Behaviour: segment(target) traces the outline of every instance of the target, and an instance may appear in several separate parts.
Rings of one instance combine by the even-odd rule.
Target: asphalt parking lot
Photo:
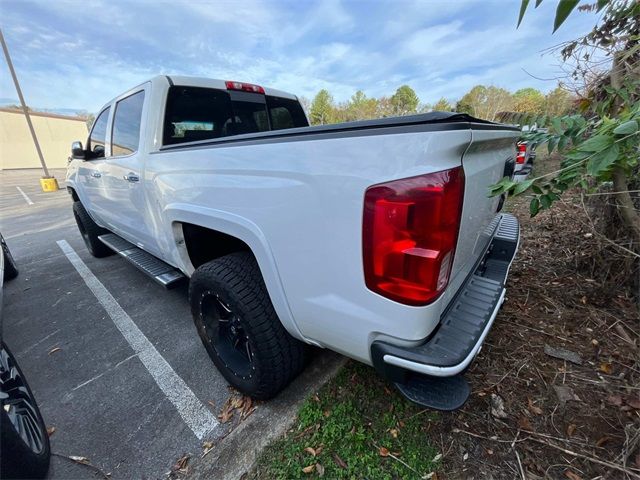
[[[116,478],[162,478],[184,452],[201,452],[203,441],[218,442],[229,433],[230,425],[217,422],[217,415],[230,394],[226,382],[216,370],[198,339],[189,311],[186,285],[166,291],[117,255],[101,259],[93,258],[84,246],[71,212],[71,200],[65,189],[63,171],[53,172],[61,186],[58,192],[42,193],[38,181],[41,171],[0,171],[0,228],[20,269],[19,277],[5,284],[3,337],[16,356],[38,401],[47,426],[56,428],[51,438],[52,451],[60,455],[85,457],[95,466]],[[91,470],[54,456],[50,478],[80,477],[95,478]]]

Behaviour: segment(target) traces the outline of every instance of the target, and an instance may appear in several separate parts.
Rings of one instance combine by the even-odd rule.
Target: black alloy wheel
[[[253,360],[253,352],[250,341],[241,321],[240,316],[231,309],[228,303],[222,300],[219,295],[209,291],[204,291],[200,300],[200,310],[202,314],[202,321],[200,334],[204,341],[210,343],[222,363],[237,376],[245,380],[250,379],[255,368],[252,364]]]
[[[0,478],[43,478],[48,470],[50,459],[50,444],[45,425],[34,397],[22,373],[13,356],[3,342],[0,349],[0,454]]]

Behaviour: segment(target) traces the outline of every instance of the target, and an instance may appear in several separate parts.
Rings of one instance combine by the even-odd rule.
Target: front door
[[[87,153],[86,160],[82,162],[78,170],[78,181],[82,184],[78,191],[82,203],[91,216],[101,225],[106,225],[106,218],[105,205],[101,198],[104,187],[103,184],[103,175],[105,168],[106,140],[108,122],[111,108],[107,107],[98,115],[94,123],[87,141]]]
[[[152,231],[143,181],[144,153],[139,150],[145,94],[145,90],[138,90],[115,102],[111,133],[110,156],[106,159],[102,176],[105,198],[101,199],[107,205],[106,220],[112,230],[147,251],[157,254],[157,241]]]

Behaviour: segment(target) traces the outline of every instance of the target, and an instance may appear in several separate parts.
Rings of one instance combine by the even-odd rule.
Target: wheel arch
[[[201,253],[193,258],[189,251],[190,247],[194,232],[207,232],[211,239],[217,239],[227,243],[221,248],[218,244],[218,250],[210,255],[211,259],[237,251],[249,251],[255,257],[275,311],[286,330],[295,338],[310,343],[301,333],[290,309],[273,254],[265,235],[257,225],[244,217],[218,210],[192,205],[173,204],[168,206],[164,212],[171,225],[178,256],[176,260],[184,266],[187,274],[191,275],[206,255]],[[193,253],[193,243],[191,247]]]

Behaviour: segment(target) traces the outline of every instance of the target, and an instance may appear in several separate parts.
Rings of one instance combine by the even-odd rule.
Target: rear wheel
[[[189,297],[193,318],[200,337],[211,359],[228,382],[241,392],[257,399],[269,399],[284,388],[304,367],[305,344],[295,339],[285,330],[276,314],[271,302],[255,258],[247,251],[228,255],[204,264],[197,269],[190,281]]]
[[[24,377],[13,356],[3,343],[0,350],[0,402],[2,406],[0,410],[0,478],[44,478],[49,468],[50,456],[50,445],[45,425],[33,395]]]
[[[89,215],[80,201],[76,201],[73,205],[73,213],[80,232],[87,248],[92,255],[99,258],[108,256],[114,253],[111,249],[101,242],[98,237],[111,232],[97,225]]]

